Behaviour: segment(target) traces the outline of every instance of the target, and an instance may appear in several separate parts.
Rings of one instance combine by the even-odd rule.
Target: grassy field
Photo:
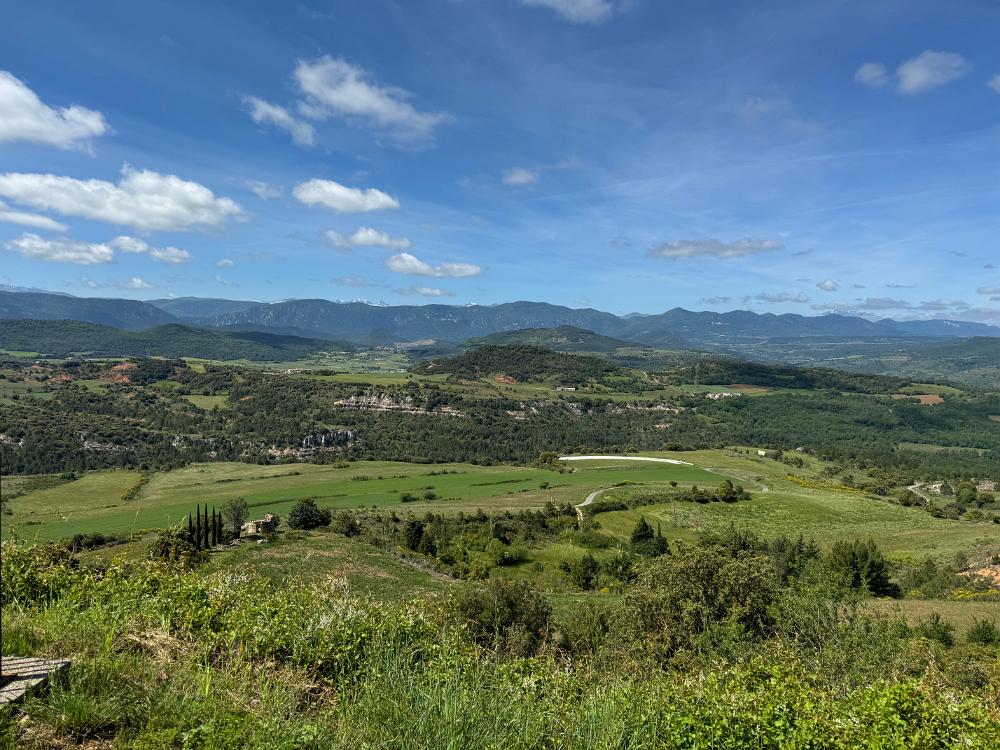
[[[782,534],[795,538],[801,534],[827,548],[840,539],[872,538],[895,559],[917,559],[925,556],[948,557],[961,550],[976,558],[1000,551],[1000,537],[994,524],[938,519],[918,508],[906,508],[857,493],[802,487],[787,480],[788,467],[771,460],[716,451],[698,451],[685,454],[687,459],[704,467],[711,467],[745,481],[753,493],[754,500],[733,504],[701,504],[680,502],[601,514],[597,517],[604,531],[625,539],[642,514],[648,521],[659,523],[668,539],[695,539],[702,531],[722,530],[732,525],[751,529],[768,538]],[[812,476],[822,464],[810,458],[806,469],[793,469],[797,475]],[[636,488],[622,488],[606,493],[601,499],[611,499],[636,492]]]
[[[4,517],[4,534],[14,529],[24,538],[41,540],[61,538],[79,532],[126,533],[136,529],[159,528],[183,522],[196,504],[220,506],[229,498],[245,497],[255,517],[271,511],[284,517],[297,499],[311,497],[327,508],[393,507],[403,513],[446,512],[538,508],[547,502],[579,504],[590,491],[629,482],[653,488],[674,480],[682,485],[717,486],[726,476],[744,484],[754,495],[751,501],[732,504],[700,504],[681,502],[597,515],[602,531],[624,541],[641,515],[660,525],[668,539],[695,539],[700,533],[734,526],[750,528],[764,536],[814,537],[824,548],[841,539],[874,538],[894,559],[918,559],[928,555],[947,560],[961,549],[975,559],[1000,551],[1000,537],[994,524],[936,519],[921,509],[903,507],[854,492],[803,487],[788,480],[789,466],[757,456],[751,448],[662,454],[690,462],[692,466],[620,461],[576,461],[568,474],[528,467],[457,464],[426,465],[391,462],[357,462],[343,466],[304,464],[261,466],[238,463],[207,463],[153,474],[134,500],[122,500],[122,494],[141,479],[137,472],[116,470],[91,473],[77,480],[28,490],[8,503],[10,514]],[[805,455],[805,467],[793,469],[799,476],[815,477],[825,464]],[[625,486],[606,492],[602,499],[625,498],[643,487]],[[584,553],[581,549],[556,551],[562,558]],[[546,551],[539,551],[531,560],[545,562]],[[405,493],[418,497],[416,502],[402,502]]]
[[[23,538],[40,540],[60,538],[80,532],[125,533],[134,529],[157,528],[181,523],[196,504],[222,505],[228,498],[245,497],[254,516],[269,512],[285,515],[297,499],[313,496],[322,507],[343,508],[395,506],[418,514],[430,509],[440,512],[474,511],[480,507],[495,509],[541,507],[546,501],[579,503],[589,491],[624,481],[702,483],[717,483],[717,479],[698,467],[648,463],[576,465],[574,473],[560,474],[547,470],[523,467],[485,467],[462,464],[431,465],[385,462],[356,462],[343,467],[302,464],[263,466],[235,463],[196,464],[181,469],[154,474],[134,500],[122,501],[121,494],[139,480],[138,473],[126,471],[93,472],[81,479],[52,488],[26,493],[10,502],[11,515],[4,519],[5,534],[14,528]],[[434,492],[435,500],[403,503],[400,497],[407,492],[422,498],[426,492]]]
[[[1000,625],[1000,602],[988,602],[908,599],[897,600],[881,599],[873,599],[866,605],[875,611],[885,614],[902,617],[911,627],[937,613],[943,619],[955,626],[956,633],[961,636],[978,620],[993,620]]]
[[[344,580],[353,591],[382,600],[407,600],[417,596],[422,597],[447,591],[454,583],[451,579],[419,569],[388,552],[329,531],[285,532],[277,543],[257,545],[244,545],[234,550],[213,555],[204,571],[206,575],[219,571],[247,569],[248,565],[277,584],[290,579],[299,582]]]
[[[230,405],[228,401],[229,395],[224,393],[215,395],[186,395],[182,397],[193,405],[203,410],[210,411],[214,408],[229,408]]]

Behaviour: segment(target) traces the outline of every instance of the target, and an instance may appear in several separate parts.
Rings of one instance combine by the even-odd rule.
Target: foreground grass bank
[[[994,646],[943,650],[932,639],[905,637],[893,622],[854,615],[839,622],[805,622],[828,609],[812,607],[799,594],[794,608],[803,615],[766,639],[744,644],[715,632],[716,644],[678,652],[669,664],[653,665],[616,646],[590,649],[579,626],[588,615],[579,611],[571,624],[550,623],[544,643],[529,658],[515,654],[527,621],[506,628],[490,641],[490,619],[456,617],[455,599],[438,597],[406,604],[387,604],[354,595],[340,579],[278,586],[254,573],[187,572],[155,563],[115,564],[95,572],[81,569],[51,547],[30,549],[7,543],[3,553],[4,653],[70,656],[75,662],[65,681],[25,705],[23,721],[10,712],[0,715],[4,747],[179,748],[618,748],[995,748],[1000,734],[1000,653]],[[807,646],[804,633],[825,633],[817,648]]]

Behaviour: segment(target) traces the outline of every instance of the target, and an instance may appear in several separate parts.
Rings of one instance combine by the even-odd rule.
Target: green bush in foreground
[[[862,620],[809,627],[840,634],[823,638],[825,654],[798,646],[793,637],[762,639],[778,604],[758,555],[735,556],[723,569],[711,573],[702,550],[681,550],[657,560],[636,590],[667,610],[671,596],[684,609],[720,586],[743,592],[728,603],[716,598],[702,634],[736,622],[750,639],[740,658],[720,657],[686,669],[656,667],[642,655],[610,653],[591,659],[558,648],[546,601],[529,587],[493,581],[437,608],[432,604],[388,605],[354,596],[339,583],[273,585],[251,573],[202,575],[159,562],[115,563],[100,571],[81,570],[50,550],[5,543],[3,553],[4,653],[70,656],[75,661],[66,679],[24,706],[25,722],[9,712],[0,713],[0,747],[35,748],[81,746],[142,749],[361,748],[991,748],[1000,736],[1000,691],[995,648],[962,646],[963,670],[979,664],[976,681],[952,679],[939,643],[893,639],[890,630],[871,629]],[[848,679],[834,668],[839,653],[871,666],[860,679]],[[695,654],[705,639],[691,645],[666,628],[660,641],[676,653]],[[604,623],[610,642],[628,635],[620,622]],[[869,631],[877,635],[880,652],[862,646]],[[673,595],[667,590],[686,575],[695,579]],[[813,612],[805,591],[797,609]]]

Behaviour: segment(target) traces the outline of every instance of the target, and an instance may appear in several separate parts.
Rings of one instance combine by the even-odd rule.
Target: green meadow
[[[341,466],[306,464],[263,466],[238,463],[205,463],[153,474],[134,499],[123,500],[121,495],[140,480],[139,472],[114,470],[91,473],[75,481],[23,494],[9,502],[10,515],[5,518],[4,528],[30,540],[58,539],[80,532],[119,534],[141,529],[160,528],[181,523],[196,504],[221,506],[228,498],[245,497],[254,515],[269,512],[285,515],[297,499],[311,497],[327,508],[396,507],[407,511],[472,512],[481,507],[494,510],[539,507],[549,501],[580,503],[589,491],[628,481],[650,482],[715,483],[722,480],[695,466],[624,462],[578,466],[568,475],[537,468],[506,466],[483,467],[466,464],[412,464],[392,462],[357,462]],[[402,497],[408,492],[421,500],[404,504]],[[423,499],[427,492],[435,493],[432,500]]]
[[[293,464],[263,466],[239,463],[204,463],[152,474],[132,500],[121,498],[143,478],[138,472],[121,470],[92,472],[72,482],[27,484],[9,503],[3,530],[29,540],[59,539],[78,533],[120,534],[183,523],[196,504],[220,507],[230,498],[244,497],[254,517],[270,511],[284,517],[296,501],[310,496],[322,507],[334,509],[388,507],[402,514],[476,512],[539,508],[548,502],[579,504],[592,490],[605,489],[603,500],[621,499],[672,481],[682,485],[717,486],[725,477],[745,485],[754,499],[734,504],[676,502],[596,515],[602,533],[624,542],[641,515],[656,523],[669,539],[695,540],[701,533],[734,526],[751,529],[764,536],[813,537],[824,549],[843,539],[874,538],[891,557],[904,560],[933,556],[944,559],[963,549],[974,557],[997,547],[996,525],[935,518],[921,509],[903,507],[856,492],[805,487],[787,480],[788,472],[814,479],[825,464],[806,455],[804,468],[791,468],[744,448],[661,454],[689,462],[689,466],[645,462],[592,460],[568,462],[572,472],[562,473],[533,467],[359,462],[337,465]],[[531,562],[583,555],[584,548],[533,550]],[[403,495],[418,499],[403,503]]]

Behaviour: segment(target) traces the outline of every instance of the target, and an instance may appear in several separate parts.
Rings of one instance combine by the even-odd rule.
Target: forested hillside
[[[789,389],[758,396],[728,396],[687,391],[653,391],[653,397],[568,393],[526,397],[507,393],[502,383],[480,392],[456,381],[441,383],[415,378],[399,385],[366,383],[363,375],[340,382],[321,376],[273,374],[247,368],[211,366],[203,372],[180,363],[143,360],[115,365],[95,362],[42,365],[7,364],[0,403],[3,462],[10,472],[35,473],[115,466],[172,465],[207,459],[270,462],[299,454],[312,435],[344,428],[357,436],[339,451],[346,457],[397,460],[529,463],[544,451],[593,452],[704,448],[740,444],[785,451],[803,447],[823,457],[850,464],[901,468],[919,478],[1000,476],[1000,406],[1000,393],[950,394],[935,406],[864,390],[863,384],[884,381],[846,378],[840,391],[834,381],[814,380],[817,389]],[[519,357],[500,347],[457,360],[449,372],[467,377],[503,371],[526,377],[581,378],[616,372],[605,360],[517,347]]]
[[[530,382],[552,379],[562,383],[573,384],[602,381],[607,375],[624,373],[621,369],[609,361],[599,357],[561,353],[537,346],[522,344],[504,346],[488,345],[475,348],[456,356],[422,362],[412,368],[413,372],[427,374],[446,373],[457,378],[479,378],[491,375],[501,374],[521,382]]]
[[[668,382],[676,383],[727,384],[746,384],[778,388],[807,389],[828,389],[853,392],[891,394],[910,383],[906,378],[850,373],[830,369],[793,367],[749,362],[733,358],[704,357],[693,360],[689,358],[682,363],[664,369],[663,376]]]

